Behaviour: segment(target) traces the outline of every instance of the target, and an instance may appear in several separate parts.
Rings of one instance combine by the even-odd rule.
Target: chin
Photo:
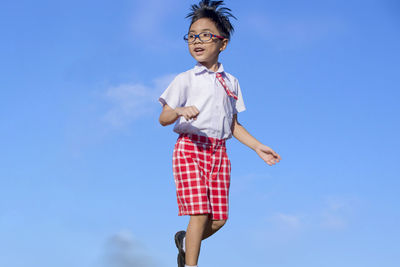
[[[208,65],[209,63],[207,61],[201,60],[197,60],[200,64],[204,65]]]

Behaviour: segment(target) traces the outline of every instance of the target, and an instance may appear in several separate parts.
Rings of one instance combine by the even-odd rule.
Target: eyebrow
[[[201,32],[206,31],[210,31],[211,33],[212,30],[207,28],[206,29],[202,29]],[[194,30],[190,30],[192,31],[188,31],[191,32],[196,32]]]

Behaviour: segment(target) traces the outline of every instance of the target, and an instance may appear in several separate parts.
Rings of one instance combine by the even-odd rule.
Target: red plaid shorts
[[[173,171],[179,210],[178,216],[186,215],[207,214],[213,220],[226,220],[228,217],[228,200],[230,181],[231,164],[226,152],[225,139],[220,139],[203,136],[188,134],[181,134],[176,142],[173,154]]]

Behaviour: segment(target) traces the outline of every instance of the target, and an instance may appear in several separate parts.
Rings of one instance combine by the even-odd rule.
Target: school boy
[[[186,231],[178,231],[175,236],[175,242],[179,252],[177,260],[179,267],[197,266],[201,243],[205,239],[217,232],[225,223],[228,218],[228,202],[231,166],[226,151],[226,140],[233,136],[241,142],[253,150],[270,166],[280,161],[281,157],[269,147],[264,145],[247,132],[237,119],[237,113],[244,111],[245,107],[238,81],[235,77],[224,71],[223,65],[218,61],[219,55],[227,46],[233,27],[228,19],[232,16],[229,8],[222,7],[224,1],[213,1],[203,0],[197,5],[192,5],[191,12],[187,17],[191,19],[189,33],[183,38],[187,41],[190,54],[197,62],[194,68],[177,75],[172,82],[159,98],[163,108],[158,121],[164,126],[169,125],[175,122],[174,131],[179,134],[173,153],[173,171],[179,210],[178,215],[190,215],[189,223]]]

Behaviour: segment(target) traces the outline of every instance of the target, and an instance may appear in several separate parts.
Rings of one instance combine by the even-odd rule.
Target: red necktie
[[[236,100],[238,100],[238,98],[234,93],[229,90],[223,78],[222,77],[221,73],[217,72],[216,74],[216,78],[217,78],[224,88],[227,94],[232,97]]]

